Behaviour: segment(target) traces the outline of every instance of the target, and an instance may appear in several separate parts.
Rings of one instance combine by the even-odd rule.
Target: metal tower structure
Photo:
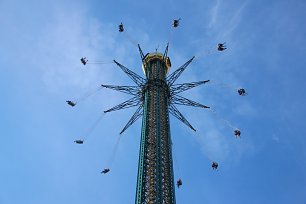
[[[120,133],[121,134],[142,116],[142,124],[138,170],[135,204],[176,204],[172,155],[172,143],[170,131],[169,117],[169,113],[185,124],[194,131],[196,131],[192,126],[176,107],[176,105],[181,105],[198,107],[203,108],[209,108],[209,107],[193,101],[179,95],[180,93],[208,82],[210,80],[187,83],[175,84],[176,81],[183,72],[194,59],[194,56],[171,74],[167,76],[171,66],[170,58],[168,56],[168,44],[164,53],[149,53],[144,55],[139,45],[138,47],[142,62],[142,67],[146,78],[144,78],[138,75],[118,62],[114,60],[118,67],[123,71],[134,81],[136,85],[130,86],[100,85],[104,87],[132,95],[132,98],[108,110],[104,111],[105,113],[122,109],[133,107],[138,107],[133,115]]]

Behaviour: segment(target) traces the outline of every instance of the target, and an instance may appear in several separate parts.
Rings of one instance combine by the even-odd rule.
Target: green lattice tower
[[[142,91],[143,103],[143,115],[141,136],[139,160],[136,195],[136,204],[175,204],[175,194],[173,170],[172,151],[171,145],[172,147],[169,122],[169,95],[170,97],[169,87],[166,81],[166,77],[171,65],[169,58],[164,58],[162,54],[158,53],[153,53],[145,55],[143,68],[147,81]]]
[[[121,134],[131,126],[138,119],[143,117],[140,147],[139,161],[135,204],[175,204],[175,193],[173,173],[172,146],[169,123],[169,113],[171,114],[194,131],[196,131],[192,126],[176,107],[176,105],[180,105],[204,108],[209,108],[209,107],[186,98],[179,94],[190,89],[209,82],[209,80],[177,84],[175,82],[193,60],[193,57],[169,75],[167,76],[171,66],[170,60],[167,56],[168,50],[168,43],[166,49],[163,55],[157,52],[144,55],[139,45],[138,46],[142,61],[143,69],[146,78],[141,77],[126,67],[114,60],[120,69],[124,72],[135,82],[136,86],[131,86],[101,85],[102,87],[133,95],[131,98],[105,111],[105,113],[119,110],[139,106],[120,133]]]

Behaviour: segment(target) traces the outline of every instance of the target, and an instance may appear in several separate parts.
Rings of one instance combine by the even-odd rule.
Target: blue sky
[[[98,126],[87,136],[90,128],[105,110],[127,99],[128,95],[104,89],[72,108],[64,102],[68,99],[75,100],[96,89],[102,84],[133,85],[132,81],[113,64],[83,66],[78,59],[85,56],[89,59],[108,61],[115,59],[142,76],[141,63],[135,42],[140,43],[144,52],[162,51],[170,40],[169,56],[172,62],[172,71],[195,55],[195,59],[178,81],[179,83],[209,79],[216,83],[207,84],[184,93],[185,96],[214,108],[218,116],[207,110],[185,107],[178,107],[197,130],[193,132],[175,119],[171,117],[171,131],[173,143],[175,179],[181,178],[184,186],[176,191],[177,204],[190,203],[194,204],[245,203],[255,204],[278,203],[306,203],[306,170],[305,107],[306,99],[305,66],[306,2],[302,0],[283,0],[259,1],[251,0],[177,1],[171,0],[159,1],[97,1],[93,0],[57,1],[30,1],[0,0],[0,61],[0,89],[1,93],[0,120],[1,137],[0,150],[0,204],[56,204],[110,203],[115,204],[134,203],[135,193],[141,121],[137,122],[125,132],[120,140],[117,151],[114,151],[120,131],[135,109],[105,114]],[[227,120],[242,131],[242,138],[237,140],[223,120]],[[182,20],[179,29],[171,30],[171,21],[179,16]],[[218,42],[226,42],[228,49],[221,53],[214,49]],[[248,92],[247,97],[239,97],[236,91],[236,87],[244,87]],[[122,20],[127,33],[118,33],[117,26]],[[212,171],[210,165],[213,160],[219,161],[219,170]],[[76,145],[73,141],[79,138],[86,138],[84,145]],[[100,170],[109,166],[112,172],[101,176]],[[218,82],[230,85],[225,87],[217,86]]]

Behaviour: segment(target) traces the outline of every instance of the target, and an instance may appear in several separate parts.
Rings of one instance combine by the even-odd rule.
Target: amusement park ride
[[[146,77],[140,76],[115,60],[113,61],[122,71],[128,75],[135,85],[129,86],[106,85],[102,84],[101,87],[111,89],[131,95],[131,98],[105,111],[105,113],[133,107],[137,107],[135,112],[120,133],[124,133],[135,121],[142,117],[142,124],[140,146],[135,204],[172,204],[176,203],[175,194],[175,185],[173,169],[172,147],[172,143],[170,131],[169,114],[171,114],[194,131],[197,131],[187,120],[175,105],[191,106],[206,109],[210,109],[210,107],[191,100],[180,95],[181,93],[193,88],[211,82],[207,80],[177,84],[176,81],[192,61],[196,58],[194,56],[168,76],[171,66],[171,62],[168,53],[169,43],[168,43],[163,54],[156,52],[144,54],[139,44],[137,44],[142,63],[142,68]],[[224,43],[217,44],[217,51],[224,51],[226,48]],[[179,26],[180,18],[172,22],[173,29]],[[236,137],[240,137],[241,133],[240,129],[234,129],[233,133]],[[245,89],[239,87],[238,94],[242,96],[246,95]],[[83,65],[87,65],[89,62],[85,57],[80,59]],[[73,107],[78,103],[68,100],[67,104]],[[218,163],[214,161],[212,165],[213,170],[218,168]],[[124,27],[122,23],[119,26],[119,32],[124,32]],[[180,178],[176,183],[177,187],[182,186],[182,181]],[[83,139],[75,140],[75,144],[83,144]],[[111,170],[107,168],[100,173],[107,173]]]

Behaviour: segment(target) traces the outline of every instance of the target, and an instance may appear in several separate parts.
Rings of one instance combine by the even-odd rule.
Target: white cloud
[[[242,19],[241,17],[243,13],[243,12],[248,4],[249,0],[245,0],[238,9],[237,9],[228,22],[229,23],[223,23],[224,27],[223,32],[221,31],[222,34],[221,35],[219,38],[220,39],[224,39],[228,38],[228,37],[236,28],[239,24]]]
[[[223,161],[229,156],[230,148],[229,150],[229,145],[226,140],[225,138],[218,129],[220,128],[210,128],[212,129],[207,129],[203,135],[198,140],[201,145],[202,150],[207,157],[212,161]]]
[[[214,7],[212,7],[211,12],[211,19],[209,23],[208,28],[210,28],[210,29],[215,26],[216,22],[217,23],[219,12],[220,0],[217,0],[217,1]]]
[[[87,65],[84,67],[80,62],[79,58],[86,56],[91,59],[106,59],[111,61],[112,57],[109,52],[102,52],[105,50],[110,50],[114,45],[114,37],[109,31],[111,26],[106,24],[100,23],[96,20],[87,16],[83,12],[76,10],[70,13],[66,13],[64,9],[57,12],[53,22],[51,23],[44,29],[42,37],[38,41],[38,47],[39,53],[37,57],[39,60],[36,65],[41,69],[45,84],[48,88],[58,90],[64,87],[73,86],[80,88],[88,88],[92,84],[112,76],[113,72],[109,71],[102,73],[103,68],[98,69],[98,66],[93,66]]]
[[[280,138],[275,134],[272,135],[272,140],[276,142],[277,143],[281,142],[280,141]]]

